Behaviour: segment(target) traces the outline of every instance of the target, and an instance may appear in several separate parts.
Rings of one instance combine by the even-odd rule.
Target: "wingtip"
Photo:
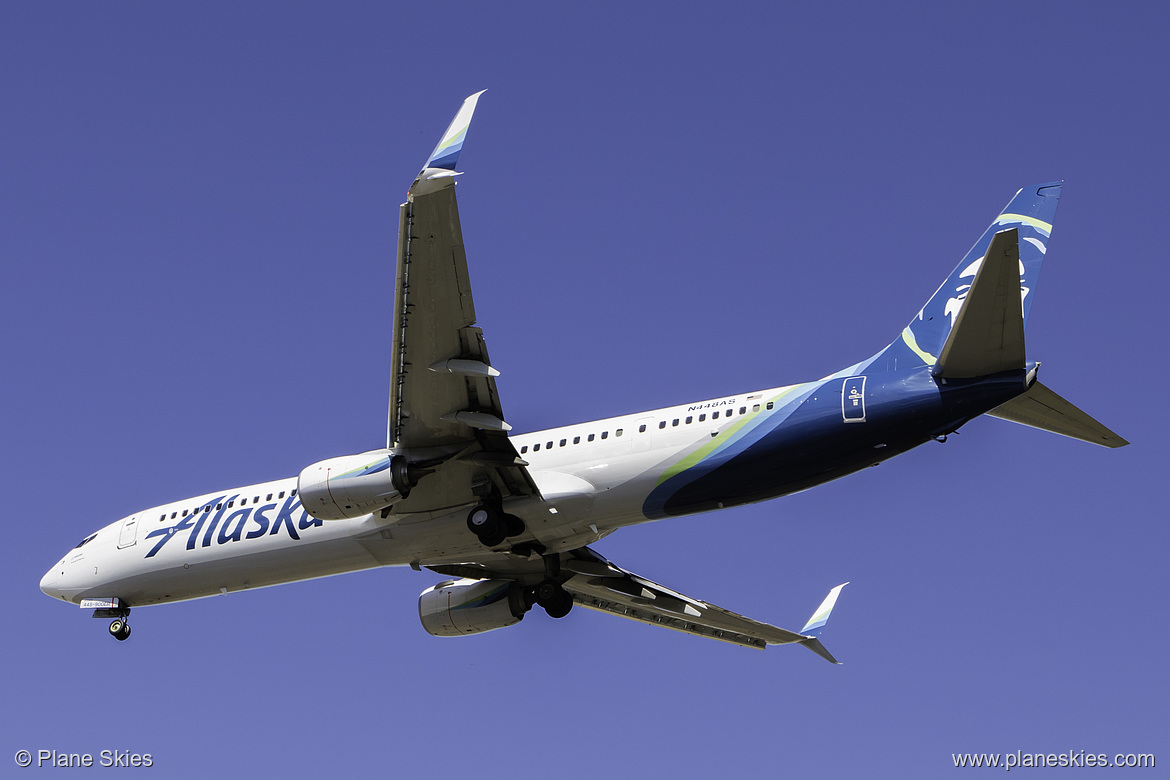
[[[846,582],[832,588],[820,605],[799,633],[811,637],[818,637],[828,620],[838,599],[841,590],[850,583]]]
[[[479,98],[486,89],[473,94],[466,98],[455,116],[427,161],[423,169],[442,169],[453,171],[455,167]]]

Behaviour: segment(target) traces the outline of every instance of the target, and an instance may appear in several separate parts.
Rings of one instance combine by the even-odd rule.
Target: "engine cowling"
[[[463,580],[443,582],[423,592],[419,600],[419,615],[424,629],[433,636],[458,636],[486,632],[518,623],[529,608],[525,601],[522,587],[513,580]]]
[[[324,520],[334,520],[358,517],[385,507],[398,498],[406,495],[417,480],[417,470],[406,461],[405,457],[388,450],[377,450],[365,453],[322,460],[304,469],[298,477],[298,490],[302,505],[312,517]]]

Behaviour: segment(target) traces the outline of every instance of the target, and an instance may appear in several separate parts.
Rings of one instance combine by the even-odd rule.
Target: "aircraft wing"
[[[819,636],[845,583],[834,587],[802,629],[796,632],[758,621],[683,594],[616,566],[589,548],[580,548],[559,556],[563,588],[572,595],[576,604],[595,610],[683,632],[759,649],[772,645],[797,643],[803,645],[832,663],[839,663],[819,641]],[[509,562],[428,566],[440,574],[478,579],[515,579],[523,582],[535,574],[538,579],[545,575],[527,568],[524,561],[514,558]]]
[[[507,436],[510,427],[505,421],[495,382],[499,372],[491,366],[481,329],[475,326],[476,319],[456,200],[454,170],[480,92],[467,99],[409,190],[406,202],[400,208],[390,396],[387,429],[387,445],[422,454],[433,451],[440,465],[395,507],[397,512],[429,511],[474,502],[473,485],[490,479],[503,497],[538,495],[538,490]]]

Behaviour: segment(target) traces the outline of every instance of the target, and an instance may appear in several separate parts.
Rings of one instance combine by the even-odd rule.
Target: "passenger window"
[[[623,435],[624,429],[616,429],[615,433],[615,437],[620,437]]]
[[[595,434],[592,433],[588,435],[587,440],[589,442],[593,442],[595,439]]]
[[[601,439],[607,439],[608,435],[608,431],[603,431],[601,435]]]
[[[218,510],[222,509],[222,503],[217,503],[216,506],[216,510]]]
[[[716,411],[712,413],[712,418],[713,420],[718,419],[720,415],[720,411]]]
[[[272,498],[273,494],[270,493],[269,495],[268,493],[265,500],[268,501],[272,500]]]
[[[533,451],[539,451],[541,447],[540,443],[536,443],[533,447]]]
[[[581,437],[576,435],[573,439],[573,444],[576,444],[575,445],[580,443]]]
[[[644,424],[640,424],[638,433],[643,433],[646,431],[646,427],[648,427]]]
[[[185,517],[187,516],[188,512],[189,511],[185,509],[183,510],[182,511],[182,516]]]
[[[554,446],[552,441],[548,441],[546,444],[546,449],[550,449]]]
[[[753,412],[759,412],[760,410],[760,403],[759,405],[758,403],[753,405]]]
[[[690,424],[692,424],[693,420],[693,416],[687,416],[685,420],[685,423],[689,425]]]
[[[525,454],[528,450],[528,445],[523,445],[520,451],[521,454]]]
[[[567,442],[567,439],[561,439],[558,446],[562,447],[566,446]]]
[[[253,503],[258,503],[260,499],[259,500],[259,496],[257,496],[253,498]]]
[[[659,422],[659,426],[658,427],[663,430],[666,426],[666,421],[664,420]]]
[[[740,407],[739,412],[740,415],[746,414],[746,407]]]
[[[771,410],[773,410],[774,406],[774,402],[770,401],[766,403],[766,409],[770,411]]]
[[[285,496],[285,491],[281,491],[279,494],[278,498],[283,499]]]
[[[171,519],[175,519],[177,515],[177,512],[172,512],[171,517]]]
[[[676,418],[672,420],[672,427],[676,427],[679,425],[680,421],[678,418]]]
[[[701,414],[699,417],[699,422],[704,422],[706,419],[706,414]]]
[[[290,496],[296,496],[297,494],[297,490],[295,489],[293,489],[290,494]]]

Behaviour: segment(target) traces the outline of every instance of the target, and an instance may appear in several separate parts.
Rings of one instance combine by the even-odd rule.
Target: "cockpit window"
[[[80,548],[82,547],[94,539],[98,535],[96,532],[86,537],[80,542],[76,546],[74,549]]]

